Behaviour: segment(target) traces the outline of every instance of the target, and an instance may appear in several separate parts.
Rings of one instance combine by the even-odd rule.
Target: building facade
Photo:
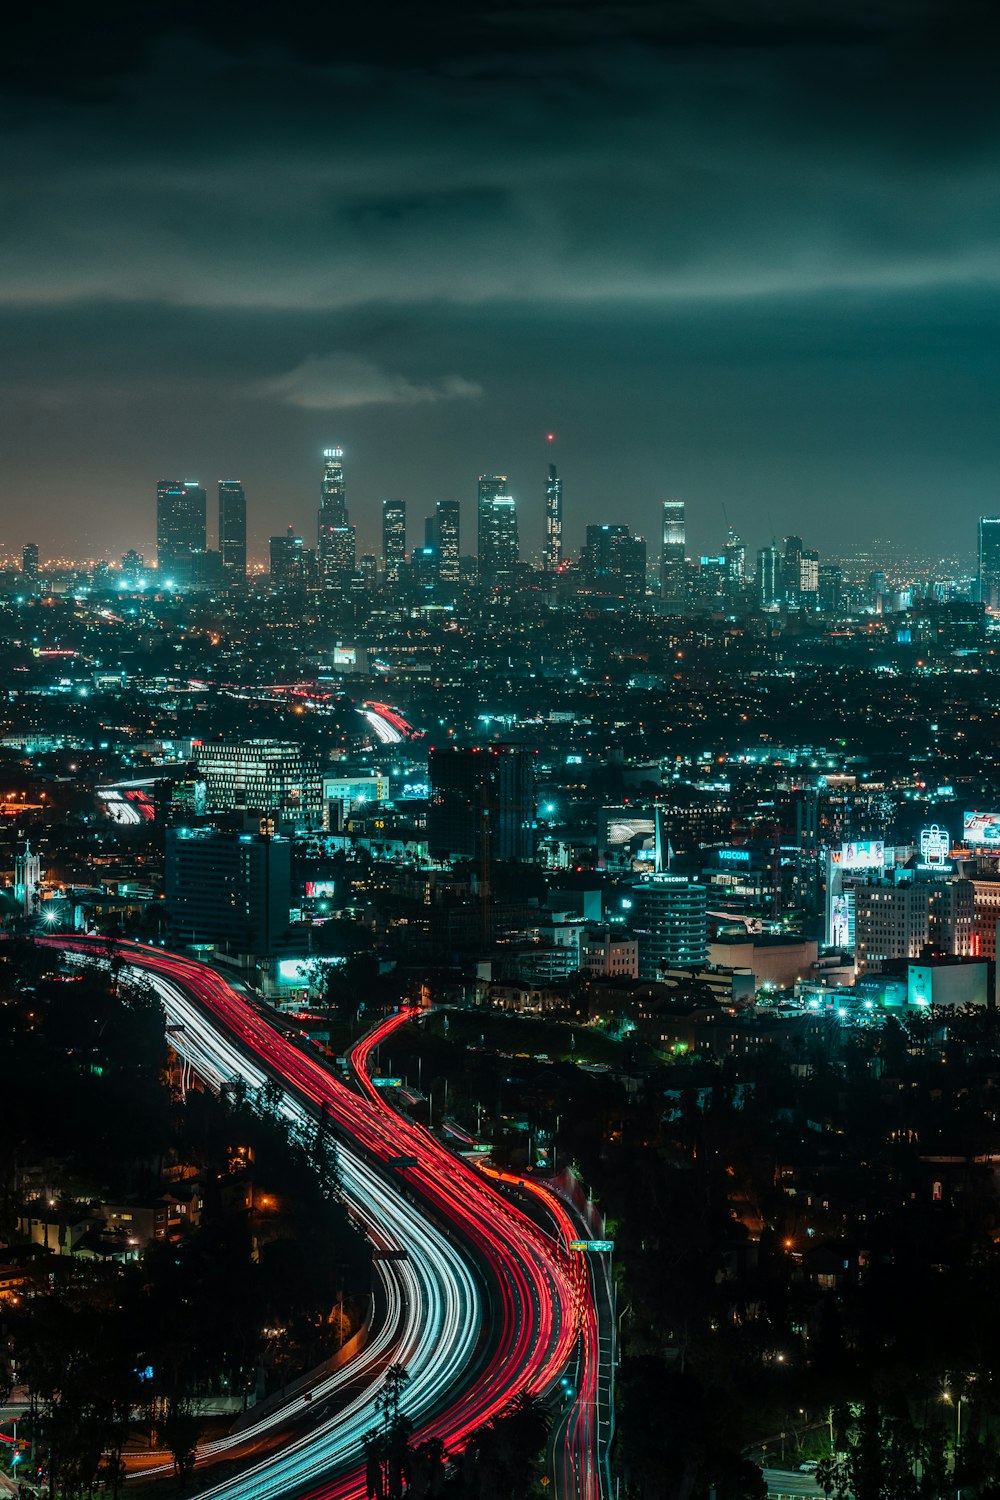
[[[218,535],[224,581],[237,585],[245,583],[247,572],[247,525],[245,492],[242,483],[237,480],[221,480],[218,486]]]
[[[707,891],[705,886],[682,876],[660,873],[638,882],[632,892],[631,926],[638,940],[639,954],[639,978],[654,979],[665,968],[698,968],[705,964],[707,953]]]
[[[180,585],[190,583],[193,554],[206,551],[207,523],[207,499],[205,489],[191,481],[163,481],[157,484],[156,508],[157,569],[161,579]]]

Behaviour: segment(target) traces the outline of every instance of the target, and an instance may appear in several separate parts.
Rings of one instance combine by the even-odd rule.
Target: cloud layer
[[[1000,300],[1000,112],[994,83],[997,43],[980,8],[909,1],[886,5],[694,0],[673,4],[417,8],[394,29],[374,10],[306,30],[275,8],[251,5],[236,36],[213,6],[152,8],[126,23],[67,12],[66,25],[35,34],[26,13],[0,67],[0,294],[4,544],[15,549],[40,513],[82,548],[149,543],[148,493],[159,470],[243,471],[264,535],[287,517],[308,526],[317,454],[332,414],[351,457],[356,516],[375,538],[374,501],[388,491],[430,505],[442,491],[471,496],[480,469],[509,468],[530,505],[544,456],[537,435],[558,425],[572,536],[591,520],[624,519],[653,532],[658,499],[684,490],[692,501],[697,545],[713,543],[725,503],[752,540],[787,524],[831,548],[875,515],[931,542],[942,488],[973,518],[1000,482],[984,382],[993,381]]]

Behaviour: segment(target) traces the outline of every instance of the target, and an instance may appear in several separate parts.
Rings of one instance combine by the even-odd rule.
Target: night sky
[[[411,534],[438,497],[463,500],[464,550],[471,550],[476,479],[482,470],[510,473],[527,552],[540,545],[547,431],[555,431],[571,545],[590,521],[625,521],[655,539],[661,499],[685,497],[693,551],[718,547],[728,519],[754,547],[790,530],[835,556],[880,536],[939,552],[972,551],[976,515],[1000,510],[1000,49],[991,4],[788,0],[556,5],[469,2],[456,7],[199,5],[23,7],[1,49],[0,551],[37,539],[44,555],[152,553],[155,480],[241,478],[247,487],[254,554],[290,522],[313,542],[322,446],[343,445],[360,550],[376,549],[378,501],[388,495],[410,502]]]

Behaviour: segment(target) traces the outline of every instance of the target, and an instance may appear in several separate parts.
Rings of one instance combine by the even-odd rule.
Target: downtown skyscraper
[[[1000,604],[1000,517],[980,517],[978,524],[978,599],[989,609],[996,609]]]
[[[452,587],[458,584],[460,573],[460,507],[458,501],[437,501],[432,524],[432,539],[435,552],[438,582]]]
[[[343,589],[354,571],[356,562],[356,531],[349,523],[343,462],[343,448],[326,448],[323,453],[324,463],[318,519],[318,567],[320,586],[326,589]]]
[[[220,480],[218,487],[218,527],[219,549],[224,579],[231,584],[242,584],[246,582],[247,564],[247,535],[245,491],[239,480]]]
[[[507,588],[511,585],[519,554],[518,531],[516,505],[508,490],[507,475],[482,475],[479,480],[477,511],[478,572],[480,587],[490,590]]]
[[[685,502],[681,500],[665,500],[663,504],[661,569],[661,597],[673,609],[683,609],[687,601]]]
[[[161,481],[157,485],[156,514],[157,570],[164,579],[179,584],[191,583],[193,555],[206,550],[207,497],[204,488],[191,481]]]
[[[547,571],[556,572],[561,565],[563,554],[562,482],[558,475],[556,465],[549,463],[545,497],[545,530],[544,565]]]
[[[382,503],[382,563],[385,582],[398,585],[406,555],[407,526],[406,513],[406,502],[386,499]]]

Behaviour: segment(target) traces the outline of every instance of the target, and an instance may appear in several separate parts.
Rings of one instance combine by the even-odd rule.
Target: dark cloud
[[[258,534],[291,520],[310,527],[317,449],[334,434],[348,446],[358,519],[374,544],[374,501],[388,491],[428,505],[443,492],[470,495],[479,469],[509,468],[523,497],[528,541],[539,529],[526,510],[544,457],[536,436],[557,425],[573,529],[620,516],[650,531],[665,492],[692,497],[698,546],[717,540],[723,502],[755,541],[771,526],[794,525],[829,549],[843,544],[846,528],[919,515],[911,534],[933,541],[936,495],[948,487],[974,515],[997,485],[992,412],[1000,273],[1000,135],[993,12],[975,5],[770,3],[536,5],[334,8],[318,16],[290,7],[176,6],[70,11],[45,34],[26,10],[0,61],[0,331],[3,542],[15,548],[40,515],[81,548],[150,543],[149,492],[160,470],[240,471],[258,505]]]

